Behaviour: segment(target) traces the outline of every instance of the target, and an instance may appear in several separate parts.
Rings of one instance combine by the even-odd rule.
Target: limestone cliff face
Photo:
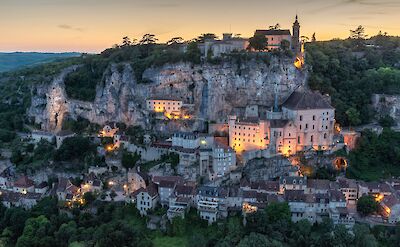
[[[395,120],[397,126],[400,126],[400,95],[390,95],[378,94],[374,94],[372,97],[372,104],[375,110],[378,114],[377,119],[381,116],[389,115],[390,116]]]
[[[66,69],[48,85],[42,85],[37,87],[32,98],[32,105],[28,112],[30,116],[34,117],[36,122],[41,124],[43,128],[52,131],[60,129],[63,119],[67,116],[74,118],[81,116],[95,123],[102,124],[109,121],[123,122],[129,125],[139,124],[144,125],[148,124],[147,114],[145,110],[146,99],[150,97],[166,97],[180,99],[186,104],[193,104],[195,116],[201,120],[222,121],[229,115],[234,107],[244,107],[250,104],[256,104],[266,106],[273,106],[275,90],[279,91],[279,101],[283,102],[298,86],[306,84],[306,72],[300,72],[296,70],[291,61],[283,61],[273,60],[269,66],[262,62],[246,62],[239,67],[233,63],[226,63],[219,65],[192,65],[187,63],[169,64],[161,67],[147,69],[142,76],[149,82],[144,84],[138,84],[134,76],[133,70],[129,64],[118,70],[116,65],[110,66],[104,74],[104,83],[97,86],[95,102],[84,102],[67,98],[65,90],[64,79],[66,75],[74,70],[76,66]]]

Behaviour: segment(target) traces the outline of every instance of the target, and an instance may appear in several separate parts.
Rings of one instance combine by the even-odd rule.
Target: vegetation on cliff
[[[382,34],[367,40],[355,38],[344,40],[335,40],[323,42],[312,42],[307,44],[306,48],[307,54],[306,61],[310,68],[310,73],[309,84],[310,88],[329,94],[332,98],[332,102],[336,110],[336,119],[341,125],[345,126],[363,124],[367,123],[372,120],[375,114],[371,106],[371,97],[373,93],[400,94],[400,37],[394,37],[386,36]]]
[[[351,178],[355,178],[370,181],[382,178],[389,178],[393,176],[397,177],[400,176],[400,133],[385,127],[381,135],[379,135],[370,131],[364,131],[358,143],[358,146],[355,150],[351,151],[348,157],[351,165],[347,171],[347,176]]]

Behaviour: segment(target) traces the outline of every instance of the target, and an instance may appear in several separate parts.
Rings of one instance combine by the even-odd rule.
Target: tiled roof
[[[26,176],[23,176],[18,179],[18,180],[14,182],[14,186],[17,187],[24,188],[28,188],[34,186],[34,182]]]
[[[283,104],[282,106],[289,109],[296,110],[318,109],[333,109],[333,108],[324,98],[321,94],[317,92],[313,92],[309,90],[306,90],[302,92],[298,91],[293,92],[289,97]]]
[[[176,182],[175,181],[161,180],[159,183],[159,188],[174,188],[176,184]]]
[[[307,187],[310,188],[322,190],[329,190],[330,188],[330,182],[329,180],[317,179],[308,179],[307,182]]]
[[[399,204],[400,204],[400,200],[394,195],[388,195],[383,198],[382,203],[384,203],[387,207],[391,208],[396,205]]]
[[[175,193],[178,195],[195,195],[195,187],[191,186],[183,185],[177,185],[175,189]]]
[[[255,35],[291,35],[290,30],[286,29],[284,30],[280,29],[274,30],[275,29],[270,29],[268,30],[257,30],[255,31]]]

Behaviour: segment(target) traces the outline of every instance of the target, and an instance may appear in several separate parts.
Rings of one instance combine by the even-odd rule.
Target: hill
[[[4,72],[22,68],[22,67],[33,66],[44,63],[51,62],[66,58],[80,56],[80,53],[71,52],[67,53],[49,53],[27,52],[15,52],[11,53],[0,53],[0,72]]]

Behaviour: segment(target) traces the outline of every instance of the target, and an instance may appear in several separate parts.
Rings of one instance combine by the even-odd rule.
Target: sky
[[[220,36],[225,32],[240,34],[244,37],[249,37],[253,35],[255,29],[264,29],[277,23],[283,28],[290,29],[297,12],[301,26],[301,35],[310,37],[315,31],[317,40],[328,40],[334,38],[348,38],[350,29],[354,29],[359,25],[363,25],[369,35],[377,34],[379,30],[394,35],[400,35],[400,0],[240,0],[132,0],[0,0],[0,51],[5,52],[20,51],[65,52],[73,51],[82,52],[99,52],[121,41],[122,36],[127,36],[138,39],[146,33],[153,33],[162,43],[174,37],[182,37],[186,39],[191,39],[203,33],[214,33]]]

